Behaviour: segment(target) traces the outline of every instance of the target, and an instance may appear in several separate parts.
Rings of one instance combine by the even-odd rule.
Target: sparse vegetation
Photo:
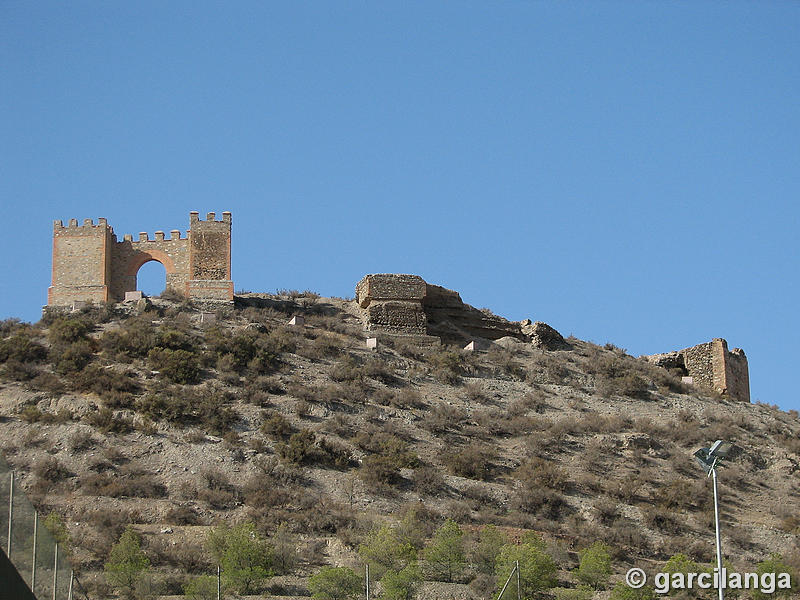
[[[557,600],[585,600],[597,591],[617,600],[648,597],[613,585],[630,563],[682,553],[701,564],[714,558],[707,541],[713,516],[707,484],[691,461],[691,450],[718,437],[733,440],[745,450],[726,465],[721,481],[727,519],[734,523],[756,507],[765,516],[753,533],[726,526],[724,542],[744,557],[782,550],[775,540],[798,532],[798,516],[778,500],[769,505],[750,492],[784,489],[787,482],[769,470],[772,455],[797,458],[798,418],[771,407],[738,405],[682,385],[676,375],[631,357],[613,345],[602,347],[571,338],[572,351],[542,352],[521,344],[469,354],[453,346],[419,348],[403,342],[382,342],[376,353],[365,350],[357,320],[325,298],[288,294],[279,306],[223,310],[212,327],[193,322],[195,308],[154,300],[153,309],[135,316],[101,307],[68,315],[50,314],[38,325],[0,321],[0,373],[11,394],[2,418],[4,455],[21,473],[22,488],[61,520],[52,526],[70,543],[79,571],[96,575],[122,541],[136,575],[132,588],[106,568],[110,585],[127,595],[155,590],[195,598],[216,597],[208,576],[223,559],[230,569],[223,584],[227,592],[341,598],[357,593],[353,572],[329,566],[368,562],[385,598],[413,598],[420,586],[468,586],[479,597],[492,597],[517,558],[525,565],[524,596],[547,594]],[[306,314],[306,327],[286,327],[287,314]],[[196,528],[210,526],[215,532],[203,547]],[[98,598],[114,592],[96,578]],[[797,557],[786,552],[782,563],[796,569]],[[264,560],[248,562],[253,546]]]

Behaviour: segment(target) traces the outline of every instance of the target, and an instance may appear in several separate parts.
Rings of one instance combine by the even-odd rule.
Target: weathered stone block
[[[382,331],[402,333],[412,333],[425,334],[427,330],[427,320],[420,303],[396,301],[385,301],[383,302],[371,302],[366,309],[368,330],[376,329]]]
[[[420,277],[415,275],[401,274],[372,274],[364,277],[356,286],[356,297],[358,304],[365,309],[371,301],[380,300],[404,300],[421,302],[426,292],[426,282]]]

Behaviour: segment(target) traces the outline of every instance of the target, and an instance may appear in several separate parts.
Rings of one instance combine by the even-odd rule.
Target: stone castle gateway
[[[163,231],[156,231],[153,240],[143,231],[135,241],[132,235],[125,235],[120,242],[105,218],[100,218],[96,225],[88,218],[79,227],[77,219],[71,219],[66,227],[59,219],[54,222],[53,241],[52,283],[48,290],[48,306],[65,306],[77,301],[103,302],[124,300],[126,292],[136,291],[137,271],[147,262],[156,261],[164,266],[166,273],[166,289],[193,299],[232,302],[234,289],[231,277],[231,212],[222,212],[222,221],[217,221],[213,212],[208,213],[206,220],[201,220],[197,211],[191,211],[190,226],[187,237],[181,237],[181,230],[171,230],[168,239]]]

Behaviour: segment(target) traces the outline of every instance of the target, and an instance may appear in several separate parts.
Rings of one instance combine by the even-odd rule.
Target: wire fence
[[[44,518],[36,510],[15,480],[13,471],[0,456],[0,543],[16,569],[38,600],[89,600],[88,596],[75,575],[67,556],[66,549],[60,546],[44,523]]]

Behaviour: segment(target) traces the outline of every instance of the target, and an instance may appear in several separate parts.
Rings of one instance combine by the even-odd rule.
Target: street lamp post
[[[720,463],[728,454],[732,448],[732,443],[718,440],[709,448],[702,448],[696,451],[694,455],[697,461],[704,470],[708,476],[712,477],[714,502],[715,520],[716,547],[717,565],[717,587],[719,600],[724,600],[723,572],[721,546],[717,478],[716,468]]]

